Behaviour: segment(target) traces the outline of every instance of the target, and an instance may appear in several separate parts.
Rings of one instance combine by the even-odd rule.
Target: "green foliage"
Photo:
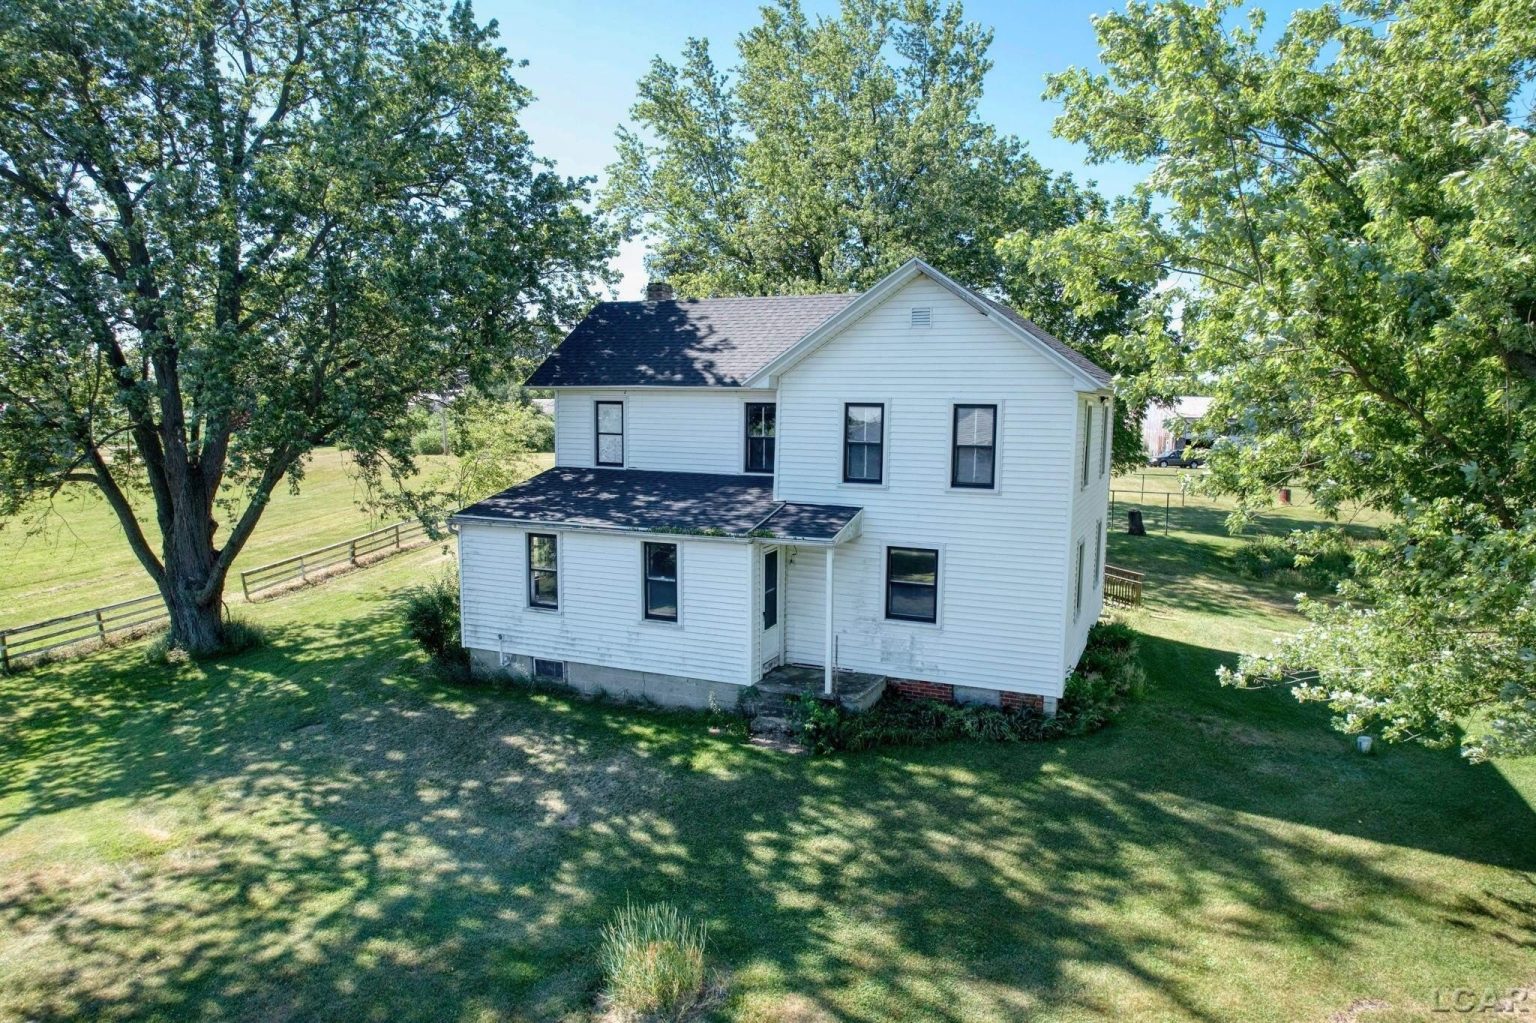
[[[1123,623],[1096,623],[1077,669],[1068,678],[1056,715],[1050,718],[1034,710],[947,704],[929,700],[914,700],[890,693],[864,713],[850,714],[831,703],[810,696],[795,701],[797,723],[805,745],[817,754],[887,747],[928,745],[958,739],[998,742],[1039,741],[1086,734],[1110,724],[1129,699],[1139,699],[1146,691],[1146,674],[1140,664],[1136,633]]]
[[[439,665],[445,667],[467,667],[468,654],[460,642],[460,607],[458,579],[449,574],[406,592],[401,601],[401,614],[408,634]]]
[[[639,83],[633,128],[622,129],[603,202],[629,229],[655,238],[649,268],[688,295],[818,292],[866,288],[912,255],[920,255],[969,284],[996,285],[1002,269],[993,242],[1011,232],[1057,225],[1079,196],[1068,179],[1053,181],[1014,137],[1002,136],[976,115],[989,62],[990,31],[964,21],[960,5],[845,0],[835,16],[809,19],[796,0],[781,0],[761,7],[761,21],[737,39],[738,63],[729,73],[717,69],[707,40],[689,39],[680,66],[657,58]]]
[[[1353,571],[1355,543],[1339,530],[1298,530],[1285,537],[1264,535],[1245,542],[1234,554],[1234,563],[1239,574],[1251,579],[1291,580],[1297,584],[1330,591]]]
[[[1365,689],[1409,724],[1386,728],[1388,738],[1445,739],[1447,711],[1504,713],[1532,671],[1505,653],[1523,646],[1517,618],[1493,613],[1501,599],[1471,599],[1447,618],[1445,593],[1513,594],[1526,583],[1521,558],[1471,557],[1453,570],[1423,550],[1523,550],[1524,511],[1536,505],[1536,255],[1536,141],[1519,97],[1536,71],[1536,23],[1528,0],[1353,0],[1296,13],[1282,33],[1265,33],[1261,10],[1241,20],[1237,1],[1135,3],[1096,22],[1106,71],[1071,70],[1050,78],[1049,94],[1065,104],[1056,130],[1098,158],[1156,162],[1156,169],[1132,197],[1030,245],[1030,266],[1056,277],[1081,316],[1116,307],[1122,296],[1102,282],[1124,278],[1160,285],[1144,295],[1134,329],[1110,340],[1122,363],[1147,367],[1126,396],[1204,389],[1215,398],[1206,426],[1239,423],[1247,441],[1211,451],[1209,485],[1242,501],[1235,525],[1284,485],[1305,487],[1330,514],[1350,504],[1418,516],[1361,594],[1373,607],[1329,610],[1313,603],[1307,645],[1331,703],[1354,706]],[[1404,627],[1394,638],[1377,630],[1388,619]],[[1474,566],[1488,574],[1479,581],[1462,574]]]
[[[628,902],[603,929],[600,957],[605,979],[605,995],[612,1008],[649,1018],[679,1019],[698,1003],[704,993],[707,928],[668,903],[638,906]]]
[[[236,655],[266,646],[269,640],[266,628],[243,617],[231,616],[224,621],[221,645],[215,650],[193,655],[177,642],[172,631],[168,629],[155,636],[143,649],[145,663],[157,667],[176,667],[198,661]]]
[[[474,390],[454,400],[449,407],[451,452],[459,457],[454,464],[432,479],[432,485],[445,503],[457,508],[501,490],[532,475],[540,466],[539,454],[552,448],[553,426],[551,419],[532,405],[489,397]],[[441,445],[439,428],[437,444]],[[426,439],[420,434],[418,443]]]
[[[418,432],[413,436],[412,446],[415,453],[423,455],[441,455],[447,453],[441,430],[429,428]]]
[[[1222,670],[1223,682],[1236,685],[1290,684],[1300,700],[1327,703],[1336,714],[1336,725],[1349,733],[1377,729],[1386,740],[1416,740],[1432,746],[1450,745],[1462,737],[1462,725],[1475,718],[1479,727],[1464,739],[1464,752],[1473,759],[1526,754],[1536,747],[1536,512],[1526,512],[1518,529],[1504,529],[1491,515],[1468,523],[1463,507],[1450,502],[1425,508],[1410,508],[1403,523],[1390,529],[1388,545],[1361,550],[1356,574],[1338,587],[1342,603],[1302,598],[1300,608],[1310,625],[1280,641],[1270,655],[1244,657],[1236,671]]]
[[[12,514],[65,486],[90,485],[105,495],[140,563],[167,597],[178,642],[202,651],[220,644],[218,609],[225,578],[279,482],[299,483],[306,456],[321,444],[346,447],[369,482],[405,483],[412,471],[410,405],[418,397],[542,354],[590,301],[614,244],[612,234],[586,211],[587,184],[555,175],[535,156],[518,116],[529,100],[492,28],[477,27],[467,4],[445,10],[398,0],[249,5],[219,0],[82,0],[61,20],[54,4],[15,0],[0,17],[0,303],[7,357],[0,361],[0,514]],[[149,495],[152,515],[134,510],[134,492]]]

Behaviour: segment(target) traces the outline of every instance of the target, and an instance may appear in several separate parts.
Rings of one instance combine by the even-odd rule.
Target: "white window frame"
[[[948,405],[948,477],[946,490],[953,492],[983,495],[1000,493],[1003,489],[1003,477],[1002,473],[1006,403],[1002,398],[967,398],[950,401]],[[993,457],[994,461],[992,487],[969,486],[957,486],[954,482],[954,473],[956,409],[963,406],[995,406]]]
[[[524,605],[527,610],[545,614],[562,614],[564,609],[563,588],[563,535],[552,530],[530,529],[523,533],[524,587]],[[556,607],[548,607],[533,603],[533,578],[534,568],[531,558],[531,545],[533,536],[553,536],[555,540],[556,575]]]
[[[593,402],[592,421],[594,429],[592,440],[592,464],[594,468],[627,468],[629,450],[628,441],[628,431],[629,419],[626,398],[594,398]],[[619,435],[621,446],[621,460],[617,463],[604,463],[599,460],[601,434],[599,430],[600,420],[600,407],[605,404],[616,404],[620,406],[621,426]]]
[[[1096,521],[1095,536],[1096,544],[1095,549],[1094,572],[1094,586],[1095,590],[1102,583],[1103,575],[1104,536],[1103,527],[1103,520]]]
[[[639,561],[638,584],[639,610],[639,620],[643,625],[667,628],[681,628],[684,617],[683,583],[684,571],[684,545],[680,540],[674,539],[657,538],[642,540],[638,547]],[[676,618],[671,620],[647,616],[647,577],[646,548],[647,544],[664,544],[673,546],[676,551]]]
[[[879,621],[882,626],[934,630],[941,629],[944,619],[945,591],[947,571],[947,553],[946,544],[930,540],[902,538],[881,540],[879,550],[879,571],[876,575],[878,604],[874,605],[881,611]],[[889,552],[890,548],[932,550],[938,551],[935,621],[928,622],[885,617],[888,580]]]
[[[754,397],[745,398],[742,403],[739,454],[738,463],[741,467],[741,474],[764,477],[776,477],[778,462],[777,428],[778,422],[778,403],[776,394],[770,398]],[[754,470],[746,468],[750,449],[750,410],[753,405],[766,405],[774,407],[774,455],[772,468],[768,470]]]
[[[1080,621],[1084,595],[1083,588],[1083,579],[1085,566],[1086,544],[1084,539],[1079,539],[1076,546],[1074,598],[1074,607],[1073,618],[1074,622]]]
[[[889,397],[874,396],[870,397],[844,398],[837,399],[835,412],[836,428],[836,445],[835,484],[837,488],[857,492],[889,489],[891,480],[892,422],[893,403]],[[879,405],[883,407],[882,422],[882,477],[880,482],[850,482],[845,479],[846,461],[846,425],[847,409],[848,405]],[[774,477],[777,482],[780,475],[776,472]]]
[[[1079,433],[1081,441],[1080,490],[1087,489],[1090,477],[1093,407],[1091,402],[1084,402],[1080,404],[1083,425]]]
[[[1109,459],[1109,452],[1111,431],[1110,426],[1112,402],[1106,400],[1101,402],[1102,413],[1098,475],[1101,479],[1105,476]]]

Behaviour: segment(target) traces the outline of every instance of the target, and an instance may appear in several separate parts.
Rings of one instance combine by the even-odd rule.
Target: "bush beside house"
[[[1144,695],[1147,677],[1140,664],[1137,634],[1123,623],[1109,622],[1095,624],[1078,667],[1069,677],[1056,716],[1047,716],[1030,704],[1000,707],[960,705],[890,692],[868,711],[852,714],[812,696],[799,702],[801,738],[813,752],[853,751],[892,746],[925,745],[957,739],[1007,742],[1045,740],[1085,734],[1102,728],[1117,716],[1127,701]]]

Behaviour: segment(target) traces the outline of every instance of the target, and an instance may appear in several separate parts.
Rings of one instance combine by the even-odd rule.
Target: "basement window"
[[[540,659],[535,658],[533,662],[533,673],[536,678],[563,681],[565,677],[565,665],[564,661]]]

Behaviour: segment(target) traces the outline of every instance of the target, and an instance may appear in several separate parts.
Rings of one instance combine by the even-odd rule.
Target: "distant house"
[[[772,677],[812,678],[830,692],[844,673],[931,697],[1053,710],[1101,607],[1112,402],[1110,375],[1017,314],[914,259],[862,294],[677,300],[657,288],[647,301],[599,303],[526,383],[555,392],[556,467],[458,512],[463,640],[477,674],[554,677],[583,690],[629,694],[668,704],[733,706],[744,689]]]
[[[1185,445],[1194,438],[1194,426],[1208,411],[1213,400],[1209,397],[1186,396],[1177,398],[1170,404],[1150,402],[1143,417],[1142,430],[1147,459],[1152,460],[1173,448]]]

